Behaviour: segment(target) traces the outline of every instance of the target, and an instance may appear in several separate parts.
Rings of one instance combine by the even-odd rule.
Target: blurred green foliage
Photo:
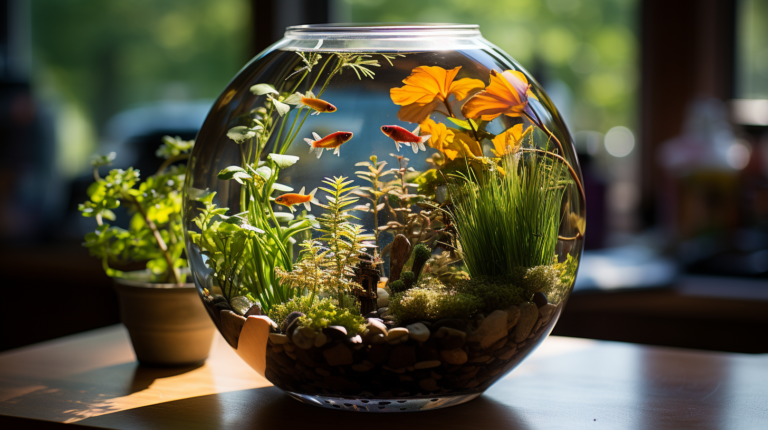
[[[737,26],[737,54],[736,69],[737,77],[735,81],[736,85],[736,97],[748,99],[768,99],[768,47],[765,43],[768,39],[768,2],[764,0],[743,0],[739,2],[737,21],[740,25]]]
[[[479,24],[484,37],[508,53],[531,72],[543,72],[543,84],[556,78],[565,83],[573,93],[570,124],[575,130],[595,130],[603,133],[615,125],[636,126],[638,69],[637,0],[419,0],[342,0],[349,7],[350,17],[353,22],[443,22]]]

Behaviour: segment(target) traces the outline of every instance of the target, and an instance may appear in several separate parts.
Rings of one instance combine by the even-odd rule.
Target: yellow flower
[[[503,133],[498,135],[491,140],[495,148],[491,150],[497,157],[501,157],[504,155],[515,152],[525,136],[532,130],[532,126],[530,126],[523,132],[523,124],[517,124],[510,128]]]
[[[457,100],[463,100],[471,91],[482,88],[484,84],[481,80],[468,78],[453,81],[460,70],[461,66],[448,70],[435,66],[419,66],[412,70],[412,74],[402,81],[406,86],[390,89],[390,96],[395,104],[402,106],[398,113],[398,119],[409,122],[420,123],[424,121],[439,103],[446,102],[452,93]]]
[[[531,86],[522,72],[511,70],[500,73],[491,69],[490,82],[486,89],[476,94],[465,102],[461,110],[463,115],[467,118],[479,118],[485,121],[490,121],[502,114],[512,117],[518,117],[529,111],[528,102],[529,98],[537,99],[530,90]]]
[[[419,125],[422,134],[431,134],[430,138],[428,142],[429,146],[438,150],[446,155],[451,161],[459,157],[464,157],[468,156],[472,158],[482,156],[482,151],[478,143],[468,134],[462,131],[446,127],[444,123],[437,123],[431,119],[427,119]]]

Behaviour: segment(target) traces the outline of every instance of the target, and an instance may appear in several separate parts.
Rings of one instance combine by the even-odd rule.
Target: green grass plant
[[[561,217],[560,208],[566,188],[570,182],[565,165],[560,160],[529,153],[503,156],[500,167],[489,171],[454,176],[449,186],[453,207],[450,213],[455,226],[462,256],[470,276],[501,277],[511,273],[518,267],[531,267],[550,264],[555,253]]]

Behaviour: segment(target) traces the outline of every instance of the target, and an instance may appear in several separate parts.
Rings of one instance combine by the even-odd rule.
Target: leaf
[[[288,222],[293,220],[294,219],[294,215],[290,213],[286,212],[275,212],[274,214],[276,219],[280,222]]]
[[[272,191],[289,192],[291,192],[295,190],[291,187],[283,184],[275,183],[272,186]]]
[[[242,173],[249,177],[245,170],[238,166],[229,166],[218,173],[217,177],[221,180],[229,180],[234,178],[236,173]]]
[[[253,128],[250,128],[246,126],[237,126],[230,129],[227,133],[227,137],[228,137],[237,143],[241,143],[247,140],[251,139],[256,136],[261,127],[257,126]]]
[[[293,165],[299,161],[300,157],[296,156],[271,153],[266,157],[270,160],[274,162],[276,166],[282,169],[289,167]]]
[[[290,105],[280,102],[274,99],[271,99],[272,102],[276,110],[280,116],[282,116],[286,114],[290,111]]]
[[[203,190],[192,187],[188,187],[187,193],[190,198],[194,200],[198,201],[206,205],[211,205],[213,199],[217,192],[211,192],[207,190]]]
[[[250,91],[251,92],[256,95],[261,95],[273,93],[274,94],[279,94],[277,90],[273,86],[269,84],[261,83],[263,84],[258,84],[251,86]]]
[[[472,130],[474,126],[474,130],[478,130],[478,124],[471,119],[467,120],[460,120],[456,118],[448,117],[447,119],[449,120],[456,125],[464,129],[468,130]]]
[[[269,179],[272,175],[272,169],[266,166],[262,166],[257,169],[255,169],[256,174],[257,174],[265,179]]]

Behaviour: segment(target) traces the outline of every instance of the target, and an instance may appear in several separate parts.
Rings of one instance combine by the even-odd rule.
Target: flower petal
[[[446,125],[442,123],[437,123],[431,119],[426,119],[424,122],[420,123],[421,134],[429,134],[431,135],[428,141],[428,145],[433,148],[443,151],[444,147],[450,145],[454,139],[454,131],[446,127]]]
[[[399,120],[415,123],[421,123],[426,119],[439,103],[436,99],[431,102],[425,104],[419,103],[415,103],[402,106],[398,112],[397,116]]]
[[[461,111],[464,117],[474,119],[480,117],[484,120],[489,121],[509,110],[512,105],[510,101],[490,92],[486,90],[478,93],[467,100],[462,107]]]
[[[524,133],[523,130],[523,124],[517,124],[508,129],[503,133],[496,136],[492,141],[494,148],[492,152],[498,157],[514,152],[515,150],[520,144],[524,136],[528,134],[531,130],[531,126],[528,127]]]
[[[421,88],[425,91],[430,93],[436,96],[445,94],[445,82],[447,71],[439,66],[420,66],[412,70],[411,75],[402,81],[408,86],[416,86]]]
[[[478,79],[464,78],[450,84],[448,91],[448,95],[453,94],[457,100],[461,100],[465,98],[471,92],[478,89],[482,89],[484,86],[484,82]]]
[[[435,98],[434,94],[421,87],[407,85],[403,87],[395,88],[390,89],[390,95],[392,100],[395,104],[403,106],[414,103],[421,103],[423,104],[431,102]]]

